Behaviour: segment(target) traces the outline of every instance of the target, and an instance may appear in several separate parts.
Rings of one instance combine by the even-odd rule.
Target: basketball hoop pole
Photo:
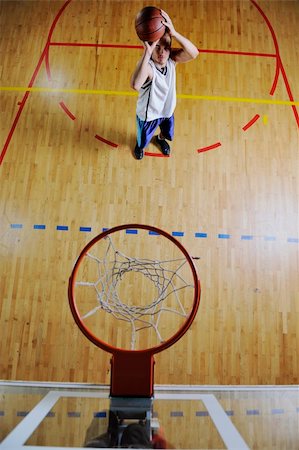
[[[114,353],[113,353],[111,361],[111,376],[110,393],[111,397],[153,397],[154,391],[154,358],[152,352],[146,351],[119,351]]]
[[[149,439],[152,440],[152,403],[154,395],[154,362],[153,353],[148,351],[131,351],[119,351],[112,353],[111,364],[110,397],[110,410],[118,420],[120,433],[122,424],[124,420],[142,420],[144,424]]]

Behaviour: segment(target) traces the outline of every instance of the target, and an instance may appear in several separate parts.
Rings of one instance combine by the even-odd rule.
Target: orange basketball
[[[142,41],[146,41],[151,42],[158,40],[164,35],[166,26],[161,22],[165,20],[164,19],[160,9],[153,6],[147,6],[140,11],[137,15],[135,21],[135,26],[136,32],[138,36]]]

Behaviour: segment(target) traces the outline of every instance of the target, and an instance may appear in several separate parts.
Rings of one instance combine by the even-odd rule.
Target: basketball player
[[[139,92],[136,111],[137,129],[137,140],[134,152],[136,159],[141,160],[144,155],[144,148],[146,148],[151,140],[157,128],[160,127],[160,133],[155,138],[155,143],[160,149],[163,154],[168,156],[170,153],[170,147],[167,140],[172,140],[174,135],[174,112],[176,105],[176,83],[175,68],[177,63],[183,62],[187,62],[196,58],[199,52],[196,46],[189,40],[176,31],[172,22],[167,12],[161,11],[164,19],[163,23],[167,28],[165,33],[161,39],[152,43],[143,41],[144,51],[131,78],[131,87]],[[172,38],[175,38],[181,48],[171,48]]]

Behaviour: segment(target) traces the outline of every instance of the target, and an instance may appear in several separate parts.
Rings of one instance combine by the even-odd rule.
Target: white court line
[[[198,393],[202,391],[216,392],[221,391],[289,391],[287,390],[299,392],[299,385],[179,385],[161,385],[155,384],[154,387],[155,392],[160,391],[166,391],[170,392],[175,391],[182,393],[185,391],[194,391]],[[12,381],[0,380],[0,387],[20,387],[42,388],[50,388],[51,390],[60,389],[70,389],[74,390],[81,389],[95,390],[97,391],[101,390],[109,392],[110,390],[110,385],[66,382],[45,382],[23,381]]]
[[[0,444],[0,450],[31,450],[39,448],[45,450],[60,449],[56,447],[25,446],[26,442],[60,398],[66,397],[83,398],[97,398],[108,399],[110,394],[103,392],[88,392],[80,391],[74,392],[61,390],[59,391],[50,391],[29,413],[11,432]],[[221,406],[213,394],[177,393],[161,393],[157,392],[154,397],[155,399],[166,400],[197,400],[203,402],[213,422],[226,446],[230,450],[249,450],[249,448],[238,431]],[[62,447],[65,449],[78,449],[78,447]]]
[[[0,444],[0,450],[9,449],[17,450],[22,449],[39,448],[46,449],[47,447],[31,446],[25,446],[26,441],[27,441],[53,407],[61,397],[88,398],[97,398],[108,399],[110,394],[103,392],[87,392],[81,391],[73,392],[60,390],[62,391],[51,391],[45,395],[45,396],[27,415],[9,434]],[[48,447],[51,449],[55,447]],[[58,450],[58,447],[54,448]]]
[[[96,389],[97,391],[102,390],[109,392],[110,390],[110,385],[98,384],[79,383],[67,382],[58,382],[36,381],[20,381],[14,380],[10,381],[4,380],[0,380],[0,389],[3,385],[5,387],[36,388],[42,389],[45,388],[51,388],[51,390],[60,389],[90,389]]]
[[[60,447],[54,446],[56,447],[42,446],[35,446],[27,445],[25,446],[21,445],[17,445],[13,447],[10,446],[8,447],[4,445],[3,448],[1,443],[0,446],[1,450],[39,450],[37,449],[44,450],[82,450],[82,447]],[[101,450],[107,450],[107,448],[105,449],[103,449]],[[102,448],[97,448],[100,450]]]
[[[18,446],[22,446],[27,440],[35,430],[55,404],[58,400],[61,394],[60,392],[50,391],[28,414],[9,434],[0,444],[0,448],[7,446],[10,448],[14,449]]]
[[[223,409],[222,407],[213,394],[183,394],[173,393],[169,394],[163,393],[157,393],[154,399],[173,400],[198,400],[203,402],[207,410],[227,448],[230,450],[250,450],[246,443]]]
[[[185,390],[186,391],[193,391],[198,393],[202,391],[217,392],[226,391],[238,391],[236,392],[246,391],[295,391],[299,393],[299,385],[154,385],[155,391],[179,392],[183,394]]]
[[[214,395],[210,394],[205,394],[203,401],[208,411],[210,416],[214,423],[221,437],[229,450],[249,450],[249,448],[244,440],[241,435],[231,421]]]

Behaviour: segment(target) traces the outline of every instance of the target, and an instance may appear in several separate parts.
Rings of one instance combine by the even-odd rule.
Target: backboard
[[[153,430],[160,428],[169,448],[186,449],[246,449],[250,448],[265,449],[296,449],[298,438],[299,392],[296,386],[267,387],[183,386],[161,386],[155,386],[155,395],[153,400],[152,423]],[[27,383],[1,382],[0,431],[0,449],[28,450],[37,448],[82,448],[86,440],[94,433],[98,435],[106,431],[108,423],[108,413],[110,404],[109,393],[109,386],[44,383]]]

